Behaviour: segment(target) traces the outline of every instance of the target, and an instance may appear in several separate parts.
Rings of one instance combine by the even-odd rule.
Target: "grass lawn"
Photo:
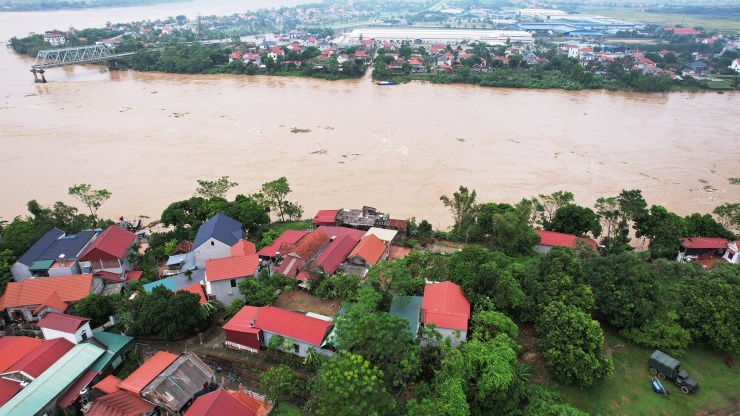
[[[583,14],[592,15],[590,14],[602,15],[614,18],[664,26],[669,26],[682,25],[685,27],[702,27],[708,30],[717,30],[723,32],[729,32],[736,33],[740,32],[740,20],[719,15],[702,15],[650,13],[623,7],[587,6],[579,6],[578,11]]]
[[[598,382],[590,388],[581,390],[577,388],[554,386],[571,404],[591,414],[614,415],[728,415],[738,411],[738,400],[740,396],[740,367],[728,368],[724,362],[724,356],[715,355],[698,348],[690,348],[682,357],[676,357],[681,363],[681,367],[689,371],[700,386],[700,390],[696,393],[686,395],[681,393],[679,388],[668,379],[663,382],[664,387],[673,393],[667,396],[654,393],[650,385],[651,377],[646,362],[653,350],[634,345],[611,330],[605,329],[605,343],[614,360],[615,373],[612,377]]]
[[[270,228],[276,231],[280,234],[287,230],[296,230],[307,231],[310,227],[310,220],[304,220],[300,221],[296,221],[276,222],[272,224]]]

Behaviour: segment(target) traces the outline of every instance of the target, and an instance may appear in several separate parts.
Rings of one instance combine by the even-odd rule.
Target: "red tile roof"
[[[365,235],[366,231],[346,227],[332,226],[321,226],[317,229],[329,236],[338,238],[347,235],[353,236],[355,238],[359,241]]]
[[[90,318],[80,317],[61,313],[49,312],[39,321],[37,325],[42,328],[46,328],[68,333],[74,333],[86,323],[90,321]]]
[[[40,339],[23,336],[6,336],[0,339],[0,374],[5,373],[7,369],[25,356],[43,342]]]
[[[262,401],[248,395],[241,390],[236,391],[228,390],[228,393],[238,400],[246,407],[251,411],[259,415],[261,410],[264,412],[267,410],[264,405]]]
[[[303,265],[305,261],[301,259],[294,256],[286,256],[283,260],[279,267],[276,268],[275,271],[288,277],[295,277],[298,272],[298,268]]]
[[[118,387],[122,380],[111,374],[106,377],[92,387],[109,394],[114,393],[120,390]]]
[[[154,409],[155,405],[129,393],[123,391],[120,391],[101,397],[95,401],[86,416],[134,416],[146,413]]]
[[[373,234],[370,234],[363,238],[350,254],[349,257],[352,257],[356,255],[360,257],[371,266],[376,264],[381,258],[387,247],[378,237]]]
[[[211,282],[249,276],[254,274],[259,264],[259,257],[255,254],[247,256],[232,257],[210,260],[206,260],[206,280]]]
[[[263,247],[257,254],[263,257],[275,257],[277,251],[278,252],[283,242],[284,243],[295,243],[307,234],[305,231],[293,230],[286,230],[269,246]]]
[[[78,301],[89,294],[93,280],[93,274],[83,274],[79,275],[75,275],[29,279],[19,282],[11,282],[6,285],[6,293],[3,297],[0,303],[0,309],[21,306],[31,306],[40,305],[47,301],[55,292],[62,301],[67,302],[73,302]]]
[[[250,325],[255,319],[259,308],[254,306],[244,306],[240,311],[223,326],[223,329],[233,331],[249,333],[257,333],[261,330]]]
[[[218,416],[233,415],[256,416],[256,413],[247,407],[239,400],[223,389],[219,389],[210,393],[201,396],[197,398],[185,413],[185,416]]]
[[[6,373],[20,371],[34,378],[38,377],[42,373],[74,347],[74,344],[63,338],[58,338],[51,340],[47,340],[38,345],[32,350],[11,366],[5,371]]]
[[[539,244],[545,246],[566,246],[574,249],[576,241],[580,240],[584,242],[595,250],[598,250],[596,242],[588,238],[578,237],[574,235],[542,230],[534,230],[540,235],[541,239]]]
[[[127,230],[125,230],[118,226],[112,225],[96,237],[90,245],[80,257],[80,260],[85,261],[110,259],[115,258],[122,259],[128,250],[134,242],[136,238],[136,234]]]
[[[335,225],[335,219],[337,214],[340,210],[321,210],[312,218],[312,224],[317,225]]]
[[[304,260],[308,260],[313,256],[326,244],[330,241],[330,237],[319,229],[316,229],[303,237],[296,244],[283,243],[280,248],[281,255],[286,255],[291,253],[295,253],[299,257]]]
[[[330,321],[326,321],[297,313],[285,310],[272,306],[268,306],[259,309],[255,323],[255,327],[289,338],[306,342],[313,345],[320,345],[329,330],[334,324]]]
[[[238,241],[235,245],[230,248],[230,252],[231,256],[245,256],[252,255],[256,254],[255,244],[247,240],[242,239]]]
[[[57,292],[54,292],[36,308],[31,312],[34,314],[38,313],[42,308],[46,307],[57,310],[63,312],[66,310],[69,305],[69,303],[62,300],[59,296]]]
[[[673,31],[674,34],[683,35],[697,35],[702,33],[698,31],[693,28],[682,28],[674,27],[672,28],[666,28],[663,30],[669,31]]]
[[[330,275],[334,274],[339,266],[347,257],[352,251],[358,243],[359,239],[350,235],[347,235],[335,238],[314,261],[314,266],[321,266],[326,273]]]
[[[191,285],[182,288],[175,291],[175,292],[182,291],[186,291],[200,296],[199,304],[201,305],[205,304],[207,300],[202,287],[200,283],[196,282]]]
[[[727,248],[728,240],[723,238],[712,238],[694,237],[689,238],[680,238],[681,243],[685,248],[704,249],[720,249]]]
[[[442,282],[425,286],[422,302],[422,309],[424,309],[424,324],[433,323],[439,328],[453,329],[467,331],[470,314],[470,305],[459,286],[451,282]]]
[[[119,384],[120,389],[139,395],[142,390],[163,371],[179,357],[166,351],[159,351]]]
[[[386,225],[387,227],[397,229],[407,229],[407,224],[406,220],[392,219],[390,219]]]
[[[134,271],[127,271],[126,274],[126,278],[125,282],[128,283],[134,280],[139,280],[144,272],[136,270]]]
[[[89,386],[93,379],[98,375],[97,371],[92,370],[88,370],[81,375],[65,392],[57,401],[57,406],[64,408],[72,405],[80,396],[80,391]]]

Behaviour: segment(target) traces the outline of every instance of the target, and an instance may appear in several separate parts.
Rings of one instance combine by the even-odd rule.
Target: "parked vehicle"
[[[649,370],[652,374],[657,375],[659,379],[663,379],[667,378],[673,381],[676,385],[680,387],[681,391],[686,394],[698,391],[699,387],[698,383],[690,376],[689,372],[680,368],[680,362],[672,357],[656,349],[648,360],[648,364]]]

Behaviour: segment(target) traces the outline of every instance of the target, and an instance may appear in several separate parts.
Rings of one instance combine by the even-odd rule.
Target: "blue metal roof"
[[[242,227],[241,223],[223,214],[219,213],[212,217],[200,226],[193,244],[193,249],[197,248],[211,238],[213,238],[227,245],[232,246],[243,237]]]
[[[419,327],[419,314],[422,304],[423,297],[419,296],[402,296],[394,295],[392,301],[390,310],[390,314],[405,319],[408,323],[410,332],[412,333],[413,339],[416,339]]]
[[[30,266],[35,261],[58,239],[64,235],[64,231],[54,228],[45,234],[30,247],[23,255],[18,258],[17,262]]]
[[[189,280],[183,273],[165,278],[154,282],[143,285],[144,289],[147,293],[151,293],[154,288],[158,286],[163,286],[172,291],[175,291],[191,285],[197,282],[205,283],[205,269],[195,269]]]
[[[53,242],[53,244],[37,259],[44,260],[56,260],[62,253],[68,258],[77,258],[83,249],[96,235],[97,231],[89,230],[81,231],[75,235],[71,236],[65,236]]]

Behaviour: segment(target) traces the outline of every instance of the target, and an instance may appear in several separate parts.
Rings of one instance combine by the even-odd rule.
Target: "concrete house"
[[[263,331],[264,336],[262,340],[264,346],[268,346],[271,338],[275,336],[280,336],[291,342],[292,348],[287,351],[301,357],[305,357],[309,348],[313,348],[317,352],[325,355],[332,356],[332,351],[320,348],[323,342],[333,327],[333,322],[285,310],[273,306],[261,307],[257,312],[253,326]]]
[[[470,318],[470,304],[465,297],[460,286],[448,281],[446,282],[436,283],[425,286],[424,291],[421,308],[422,324],[426,325],[434,324],[437,331],[441,333],[443,337],[449,337],[453,347],[466,340],[468,326],[468,322]]]
[[[188,353],[178,357],[160,373],[141,391],[142,398],[157,405],[163,415],[181,415],[186,405],[188,405],[207,388],[216,383],[215,372],[193,353]]]
[[[730,68],[739,73],[740,73],[740,58],[738,58],[731,62]]]
[[[535,251],[543,254],[549,252],[553,247],[560,246],[570,247],[571,249],[575,249],[577,241],[581,241],[594,250],[598,251],[598,246],[594,240],[587,238],[578,237],[574,235],[542,230],[535,230],[540,237],[540,242],[534,247]]]
[[[244,236],[241,223],[223,214],[219,213],[212,217],[200,226],[193,244],[192,250],[195,254],[197,268],[204,268],[207,260],[228,257],[231,255],[230,251],[231,247],[241,240]]]
[[[5,309],[12,320],[31,322],[37,321],[48,312],[66,312],[71,305],[91,293],[102,293],[103,287],[102,278],[89,274],[45,278],[41,279],[27,279],[22,282],[8,282],[5,293],[0,299],[0,310]]]
[[[76,345],[84,340],[93,336],[90,326],[90,318],[86,318],[55,312],[49,312],[37,324],[41,329],[45,339],[49,340],[59,338],[64,338]]]
[[[740,240],[727,243],[727,249],[723,255],[723,259],[730,263],[735,264],[740,264],[740,251],[738,248],[740,245]]]
[[[92,272],[106,272],[116,274],[121,276],[121,281],[125,280],[125,272],[134,269],[128,259],[133,247],[137,241],[137,235],[116,225],[109,227],[97,236],[80,257],[80,263],[83,272],[87,273]]]
[[[211,300],[219,300],[224,306],[228,306],[234,299],[238,298],[243,300],[243,295],[239,292],[238,283],[250,276],[254,276],[260,263],[259,257],[255,254],[247,255],[217,259],[206,261],[206,271],[205,275],[206,285],[206,292]]]
[[[11,266],[11,274],[17,282],[33,277],[59,276],[77,274],[82,272],[78,259],[84,251],[96,237],[97,232],[90,230],[82,231],[74,235],[66,236],[63,231],[55,228],[44,235]]]
[[[254,326],[257,313],[260,308],[253,306],[244,306],[241,310],[230,319],[223,327],[225,333],[226,339],[224,343],[224,347],[233,349],[249,351],[255,354],[259,353],[262,342],[263,334],[262,330]]]

